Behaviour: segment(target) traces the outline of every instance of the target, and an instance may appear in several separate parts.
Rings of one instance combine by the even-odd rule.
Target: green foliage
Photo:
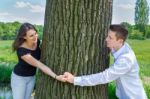
[[[130,34],[132,31],[132,25],[126,22],[122,22],[121,25],[125,27],[128,31]]]
[[[115,92],[116,90],[115,91],[116,87],[113,81],[112,83],[111,83],[109,83],[108,89],[109,99],[118,99],[116,96]]]
[[[11,40],[15,38],[16,36],[16,34],[21,24],[22,23],[16,22],[10,23],[6,23],[0,22],[0,40]],[[142,40],[145,39],[145,37],[143,37],[143,32],[141,32],[136,28],[137,27],[126,22],[122,22],[121,25],[123,25],[127,30],[128,28],[129,34],[129,38],[132,39],[138,39]],[[34,25],[36,28],[38,32],[40,40],[41,38],[42,40],[43,30],[43,26],[41,25]],[[147,24],[146,29],[144,26],[146,34],[146,38],[147,38],[150,38],[150,26],[148,25]]]
[[[18,30],[21,24],[22,23],[17,22],[7,23],[0,22],[0,40],[13,40],[16,36]],[[35,25],[35,26],[39,33],[40,38],[42,38],[43,30],[43,26],[41,25]]]
[[[147,26],[146,29],[146,38],[150,38],[150,26]]]
[[[42,40],[43,30],[43,26],[39,25],[35,25],[35,26],[37,30],[39,35],[38,34],[40,40],[41,38]]]
[[[128,35],[130,36],[132,32],[133,28],[132,30],[133,26],[132,25],[126,22],[122,22],[121,25],[125,27],[128,31],[129,34]]]
[[[0,63],[0,82],[3,83],[9,83],[10,81],[10,80],[12,69],[14,65],[14,64],[7,63],[3,62],[4,63]],[[13,66],[12,67],[12,65],[13,65]]]
[[[138,30],[132,30],[132,31],[129,36],[130,39],[135,39],[142,40],[146,39],[142,36],[142,33]]]
[[[2,40],[6,40],[10,39],[8,40],[14,39],[18,28],[19,28],[20,24],[19,22],[7,23],[2,23],[1,21],[0,26],[0,39]]]
[[[144,34],[142,34],[144,38],[145,36],[146,38],[146,33],[145,29],[147,28],[145,28],[149,21],[149,8],[146,0],[138,0],[136,1],[135,14],[135,20],[134,18],[135,21],[136,29],[139,29],[140,32]]]
[[[148,99],[150,99],[150,85],[144,85],[145,90],[148,97]]]
[[[129,33],[129,37],[128,35],[129,39],[134,39],[143,40],[147,38],[150,38],[150,25],[148,25],[144,26],[144,29],[145,33],[146,37],[143,36],[144,33],[142,32],[140,32],[140,31],[137,27],[136,25],[132,25],[126,22],[124,22],[120,23],[120,24],[125,27],[128,31]]]

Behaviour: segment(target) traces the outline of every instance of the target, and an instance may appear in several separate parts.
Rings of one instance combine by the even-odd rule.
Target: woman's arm
[[[64,76],[63,75],[59,75],[59,76],[54,73],[51,69],[44,64],[33,57],[29,54],[28,54],[21,56],[21,60],[22,59],[29,64],[40,69],[41,70],[46,74],[60,81],[66,82],[65,81]]]

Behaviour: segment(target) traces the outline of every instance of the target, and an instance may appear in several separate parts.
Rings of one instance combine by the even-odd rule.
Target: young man
[[[108,49],[109,47],[114,58],[114,62],[113,65],[109,67],[109,68],[102,72],[94,74],[75,77],[71,74],[72,73],[66,72],[64,74],[65,76],[67,81],[74,84],[74,85],[85,86],[93,86],[95,85],[108,83],[115,80],[116,82],[116,94],[119,99],[147,99],[147,97],[140,79],[139,74],[139,67],[134,53],[130,46],[126,43],[125,42],[126,39],[128,35],[128,31],[126,29],[119,25],[111,25],[109,31],[108,30],[108,35],[106,39]]]

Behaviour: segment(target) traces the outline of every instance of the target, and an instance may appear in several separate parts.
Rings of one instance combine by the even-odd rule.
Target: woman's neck
[[[36,44],[34,43],[32,43],[24,42],[23,47],[30,49],[33,49],[31,50],[35,49]]]

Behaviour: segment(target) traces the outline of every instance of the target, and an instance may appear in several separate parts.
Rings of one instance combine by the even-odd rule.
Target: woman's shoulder
[[[18,56],[22,56],[27,54],[31,54],[32,51],[28,49],[23,47],[19,47],[16,51]]]
[[[24,54],[31,53],[32,50],[26,47],[24,43],[22,45],[21,44],[17,50],[17,53],[22,56]]]
[[[27,48],[25,44],[23,42],[23,44],[19,46],[17,50],[19,51],[24,50],[32,50],[28,48]]]
[[[32,50],[24,47],[20,47],[16,50],[19,51],[23,51],[28,50],[26,51],[30,50]]]
[[[20,47],[17,49],[17,53],[21,53],[19,54],[26,53],[31,53],[32,50],[28,49],[24,47]]]

